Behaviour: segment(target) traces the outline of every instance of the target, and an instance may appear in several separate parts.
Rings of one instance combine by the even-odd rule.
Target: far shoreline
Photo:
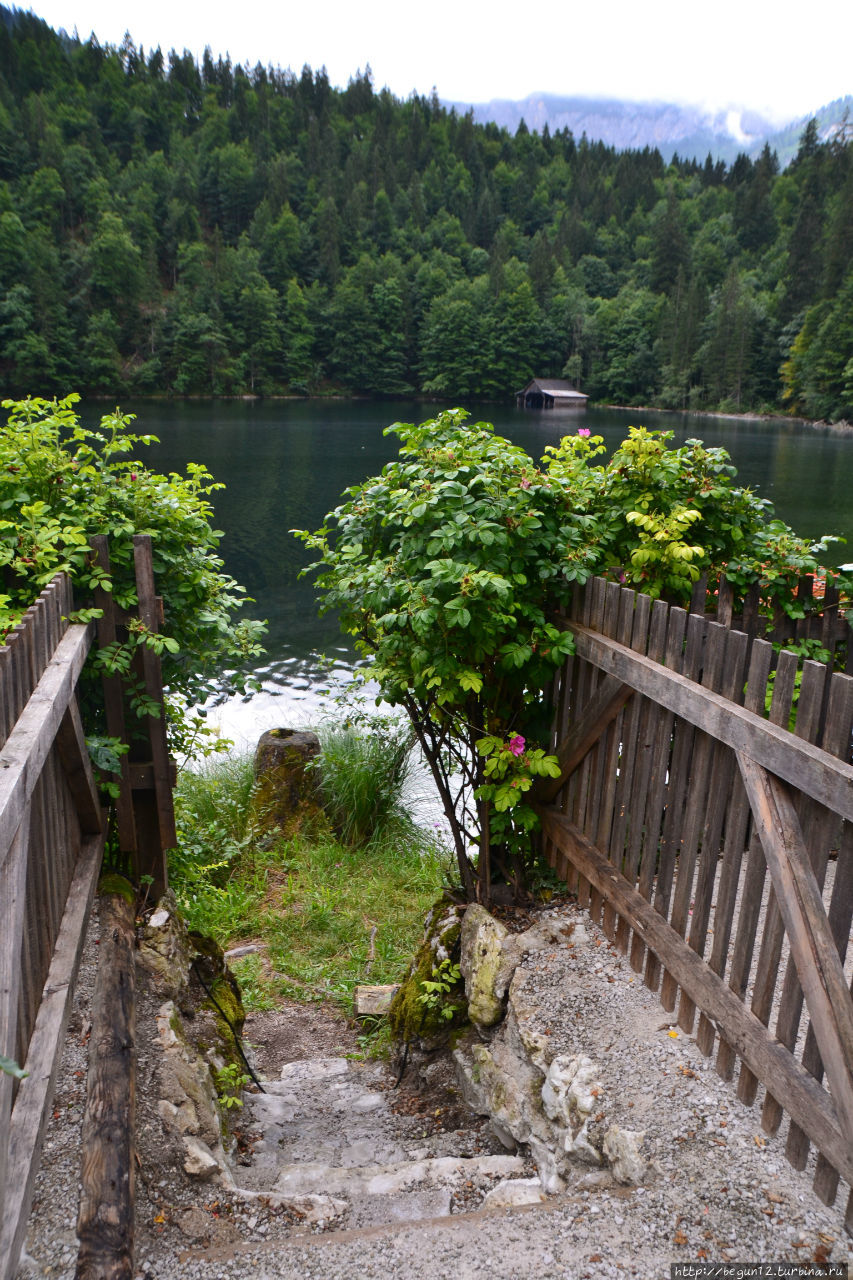
[[[284,393],[265,395],[246,393],[227,395],[128,394],[125,398],[132,402],[175,403],[200,403],[211,402],[234,403],[242,402],[347,401],[361,402],[405,399],[452,408],[459,404],[458,398],[431,395],[414,392],[397,396],[374,396],[330,391],[325,393],[304,394]],[[652,405],[628,405],[605,402],[590,401],[587,406],[572,411],[578,418],[582,417],[586,407],[641,414],[650,413],[712,419],[737,422],[783,422],[842,435],[853,435],[853,422],[846,420],[830,422],[789,415],[780,410],[774,413],[746,412],[736,413],[702,409],[675,409]],[[91,403],[114,403],[114,396],[97,393],[80,397]],[[493,399],[483,400],[469,400],[471,406],[504,405],[506,401]],[[549,414],[548,410],[528,410],[528,412]]]
[[[774,413],[745,412],[735,413],[709,410],[675,409],[663,408],[652,405],[622,405],[595,402],[593,407],[605,409],[642,413],[668,414],[700,418],[712,418],[722,420],[751,422],[771,422],[782,421],[795,425],[830,431],[842,435],[853,435],[853,423],[843,419],[833,423],[822,420],[812,420],[797,416],[789,416],[782,412]]]

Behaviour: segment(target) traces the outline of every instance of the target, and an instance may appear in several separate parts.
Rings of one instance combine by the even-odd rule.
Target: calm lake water
[[[228,736],[252,745],[263,729],[277,725],[299,726],[316,719],[330,676],[322,673],[318,655],[325,654],[331,661],[331,679],[346,679],[354,658],[332,619],[318,617],[311,581],[297,577],[310,556],[290,533],[291,528],[317,528],[347,486],[378,472],[396,451],[396,437],[385,438],[383,429],[394,421],[422,421],[439,411],[435,405],[411,401],[251,401],[243,402],[138,402],[121,406],[137,415],[136,429],[156,434],[162,442],[144,453],[146,463],[159,471],[183,470],[187,461],[201,461],[228,487],[214,498],[226,566],[256,600],[254,615],[269,619],[268,654],[256,672],[264,688],[250,700],[231,699],[214,711]],[[673,431],[676,444],[694,436],[729,450],[741,479],[773,502],[779,515],[804,536],[837,533],[848,539],[835,561],[853,561],[853,438],[780,420],[756,422],[722,420],[704,416],[589,409],[584,414],[523,412],[512,407],[480,406],[472,411],[472,422],[485,418],[538,460],[546,446],[583,425],[602,436],[612,450],[634,424]],[[89,422],[103,410],[87,405],[85,416]]]

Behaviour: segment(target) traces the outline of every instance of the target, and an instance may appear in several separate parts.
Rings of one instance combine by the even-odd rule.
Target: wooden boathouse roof
[[[589,397],[575,388],[568,380],[537,378],[530,381],[523,389],[516,393],[516,400],[519,407],[536,408],[575,407],[580,408],[585,406]]]

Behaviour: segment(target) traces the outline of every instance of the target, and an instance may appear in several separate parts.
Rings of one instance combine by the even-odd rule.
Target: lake
[[[122,408],[137,415],[136,429],[157,435],[162,443],[144,452],[146,464],[160,471],[183,470],[187,461],[203,462],[227,488],[213,497],[218,525],[225,533],[221,549],[227,568],[255,598],[254,615],[269,619],[268,654],[256,672],[263,689],[250,700],[228,699],[212,713],[235,740],[253,745],[262,730],[277,725],[296,727],[317,718],[321,694],[331,679],[346,679],[354,658],[332,619],[318,617],[311,581],[297,576],[311,556],[290,534],[291,528],[317,528],[347,486],[378,472],[396,451],[396,437],[386,438],[382,430],[393,421],[422,421],[438,412],[438,406],[416,401],[299,401],[127,402]],[[729,450],[741,480],[772,500],[779,516],[808,538],[834,532],[849,539],[834,560],[853,561],[853,436],[780,421],[727,420],[704,416],[589,408],[582,414],[561,411],[533,412],[492,405],[475,408],[471,421],[485,419],[538,460],[546,446],[583,425],[602,435],[611,451],[635,424],[673,431],[676,444],[694,436]],[[104,410],[89,403],[83,416],[88,423]],[[332,663],[324,675],[318,657],[323,652]]]

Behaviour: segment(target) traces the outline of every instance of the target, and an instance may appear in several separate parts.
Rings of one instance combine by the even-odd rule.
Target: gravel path
[[[213,1185],[192,1184],[167,1156],[156,1111],[156,1071],[150,1055],[149,1007],[141,1001],[139,1030],[140,1064],[138,1095],[141,1167],[138,1181],[137,1280],[279,1280],[443,1279],[552,1280],[629,1276],[658,1280],[673,1261],[851,1262],[851,1242],[843,1230],[844,1185],[832,1210],[820,1204],[811,1190],[812,1167],[798,1174],[784,1158],[784,1133],[770,1139],[760,1130],[760,1098],[753,1109],[744,1108],[687,1036],[674,1032],[669,1016],[601,933],[586,922],[566,947],[525,960],[523,982],[554,1052],[587,1052],[600,1066],[606,1101],[620,1119],[630,1114],[646,1133],[645,1152],[652,1165],[651,1177],[641,1187],[618,1187],[609,1176],[582,1171],[566,1192],[541,1205],[483,1211],[471,1208],[449,1217],[359,1229],[321,1230],[262,1200],[246,1201]],[[74,1272],[80,1122],[84,1100],[89,997],[94,983],[96,923],[88,941],[33,1209],[26,1258],[19,1275],[71,1280]],[[324,1045],[328,1049],[329,1014],[318,1011]],[[560,908],[568,923],[578,919],[572,908]],[[264,1022],[257,1016],[254,1033],[257,1040]],[[425,1146],[433,1134],[424,1118]],[[311,1049],[302,1042],[297,1057]]]

